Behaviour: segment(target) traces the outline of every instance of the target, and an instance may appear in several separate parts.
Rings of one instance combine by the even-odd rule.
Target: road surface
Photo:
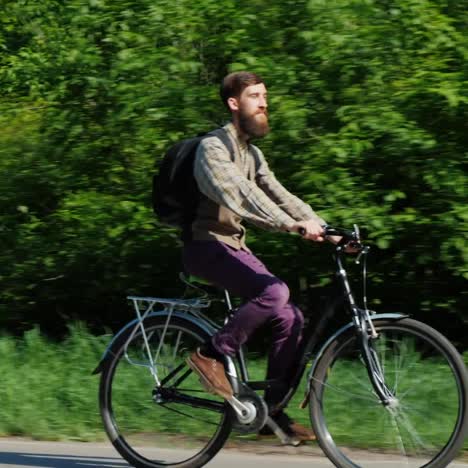
[[[18,439],[0,439],[0,467],[11,468],[83,468],[87,467],[104,468],[123,468],[129,466],[115,451],[108,443],[41,442]],[[329,468],[333,465],[318,452],[306,454],[292,447],[287,447],[278,452],[279,448],[268,450],[263,449],[261,454],[247,453],[234,450],[223,450],[206,466],[210,468],[302,468]],[[375,466],[375,468],[401,468],[390,461]],[[457,462],[450,465],[451,468],[468,468],[468,463]]]

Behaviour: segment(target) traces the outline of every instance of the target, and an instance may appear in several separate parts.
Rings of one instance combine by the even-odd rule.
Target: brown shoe
[[[316,440],[316,436],[314,432],[310,429],[305,427],[298,423],[293,422],[289,427],[290,435],[301,441],[312,441]]]
[[[202,383],[209,392],[214,393],[228,400],[233,397],[233,392],[232,387],[226,376],[225,372],[224,365],[215,359],[206,357],[201,354],[199,348],[187,359],[187,363],[193,371],[197,373]]]

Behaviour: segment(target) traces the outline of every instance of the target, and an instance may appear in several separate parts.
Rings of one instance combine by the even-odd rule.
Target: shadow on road
[[[131,466],[119,458],[103,457],[99,457],[71,455],[27,453],[0,452],[0,466],[14,465],[28,467],[59,468],[80,468],[84,467],[111,468],[119,468]]]

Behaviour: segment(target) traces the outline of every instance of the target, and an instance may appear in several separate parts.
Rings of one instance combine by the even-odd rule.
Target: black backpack
[[[226,147],[231,155],[234,162],[234,150],[230,139],[223,127],[215,130],[181,141],[172,146],[164,156],[160,164],[158,173],[153,176],[152,200],[154,213],[162,223],[184,229],[189,228],[196,215],[200,192],[193,173],[195,156],[199,143],[206,137],[215,136],[219,138]]]

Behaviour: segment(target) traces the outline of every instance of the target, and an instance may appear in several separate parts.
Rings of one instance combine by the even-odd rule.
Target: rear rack
[[[145,310],[152,309],[157,304],[163,304],[165,308],[169,308],[172,306],[177,306],[178,309],[198,309],[210,307],[211,301],[204,297],[200,297],[191,299],[169,298],[148,297],[142,296],[127,296],[127,299],[132,301],[136,305],[142,305],[146,303]]]

